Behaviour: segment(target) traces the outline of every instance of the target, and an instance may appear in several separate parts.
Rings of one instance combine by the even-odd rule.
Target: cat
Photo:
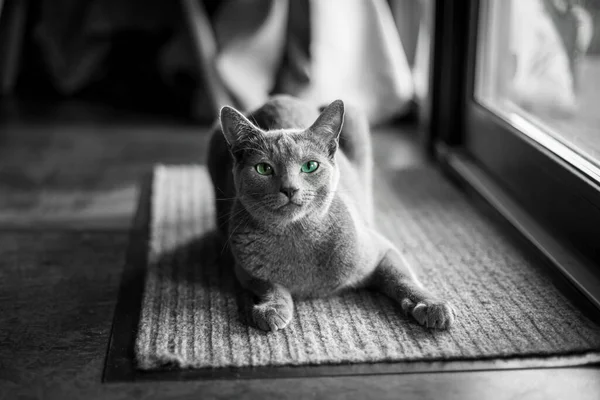
[[[402,310],[426,327],[446,329],[454,322],[456,313],[453,307],[427,290],[421,283],[396,247],[374,229],[372,182],[373,163],[369,127],[365,117],[356,109],[345,107],[341,100],[337,100],[321,110],[293,97],[280,95],[272,98],[247,116],[227,105],[220,110],[219,124],[213,132],[209,146],[208,168],[215,190],[220,233],[233,255],[235,275],[243,288],[253,293],[252,315],[255,325],[266,332],[285,328],[292,321],[295,299],[332,296],[346,289],[369,288],[380,291],[399,303]]]

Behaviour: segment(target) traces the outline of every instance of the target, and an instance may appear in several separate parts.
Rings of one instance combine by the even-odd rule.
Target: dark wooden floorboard
[[[54,114],[6,113],[0,120],[0,226],[27,227],[72,227],[108,229],[115,228],[127,230],[137,202],[140,177],[156,163],[203,163],[206,157],[205,150],[208,128],[178,121],[158,119],[151,116],[130,116],[95,108],[88,109],[82,106],[64,106],[64,110],[59,108]]]
[[[141,180],[155,162],[176,163],[203,162],[207,128],[177,122],[156,120],[147,116],[123,116],[117,112],[77,105],[71,110],[54,109],[51,113],[23,113],[9,110],[0,124],[0,399],[39,398],[127,399],[132,398],[298,398],[441,398],[450,399],[559,398],[600,399],[600,370],[596,368],[577,368],[386,375],[353,377],[199,381],[195,382],[159,382],[101,383],[102,373],[129,237],[129,232]],[[397,168],[411,168],[424,162],[414,143],[414,127],[377,129],[374,146],[377,163]]]

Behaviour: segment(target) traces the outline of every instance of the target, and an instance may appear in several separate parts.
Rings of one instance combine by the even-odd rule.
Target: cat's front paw
[[[401,303],[402,310],[408,315],[412,315],[420,324],[429,328],[443,329],[447,329],[454,323],[456,316],[456,312],[452,305],[446,301],[424,300],[415,302],[407,298],[404,298]]]
[[[274,331],[285,328],[290,322],[292,318],[293,312],[292,308],[286,304],[274,303],[263,303],[254,305],[252,313],[255,324],[260,329],[266,331]]]

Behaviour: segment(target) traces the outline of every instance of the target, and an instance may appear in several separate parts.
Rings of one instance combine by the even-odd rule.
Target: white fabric
[[[413,83],[410,69],[390,9],[384,0],[310,0],[311,55],[309,83],[300,85],[290,81],[284,84],[286,92],[320,105],[339,99],[363,109],[371,124],[381,123],[405,111],[413,97]],[[284,51],[288,12],[289,0],[247,0],[226,2],[215,23],[216,36],[220,47],[216,65],[224,84],[239,102],[242,109],[252,109],[261,105],[267,98],[273,86]]]
[[[384,0],[310,0],[310,11],[312,40],[311,47],[312,69],[310,85],[295,95],[320,103],[327,103],[338,98],[362,108],[372,124],[380,123],[404,111],[413,97],[413,83],[411,73],[401,41],[388,6]]]
[[[288,0],[249,0],[244,1],[232,1],[224,3],[215,24],[215,28],[220,46],[219,54],[215,62],[223,83],[244,109],[253,109],[262,105],[267,99],[269,93],[274,85],[278,69],[280,65],[285,45],[288,13]]]

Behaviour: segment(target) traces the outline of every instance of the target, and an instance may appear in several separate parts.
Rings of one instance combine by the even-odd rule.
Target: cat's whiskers
[[[214,186],[215,188],[216,189],[224,195],[225,195],[225,192],[220,188],[216,186]]]
[[[251,221],[251,219],[248,215],[244,215],[243,212],[248,210],[244,208],[243,208],[240,210],[235,214],[231,216],[230,220],[235,216],[239,217],[241,214],[241,220],[231,231],[229,236],[222,247],[221,253],[222,255],[225,250],[225,249],[230,242],[233,236],[241,225],[245,223],[243,230],[245,230],[248,226]]]
[[[249,212],[257,209],[261,206],[259,205],[254,205],[254,207],[252,207],[242,206],[239,210],[232,214],[231,213],[223,215],[217,220],[226,218],[226,220],[222,221],[218,226],[219,228],[223,226],[224,224],[229,223],[232,219],[237,217],[245,212]]]
[[[233,219],[233,218],[238,216],[243,213],[246,212],[251,213],[249,212],[254,211],[260,208],[260,204],[255,204],[251,206],[243,205],[242,205],[239,210],[234,213],[229,215],[229,220]]]
[[[227,221],[232,220],[230,219],[236,215],[228,214],[224,214],[218,217],[217,220],[217,221],[225,219],[219,226],[219,227],[223,224],[229,222]],[[238,214],[242,211],[239,211],[235,213]]]
[[[229,236],[225,242],[222,248],[221,253],[222,254],[224,253],[225,249],[229,243],[232,237],[235,232],[241,225],[241,224],[246,221],[242,220],[234,229],[233,228]]]
[[[239,198],[237,197],[230,197],[228,198],[216,198],[215,201],[229,201],[234,200]]]
[[[260,195],[263,193],[259,192],[246,192],[245,195],[240,196],[228,197],[216,197],[215,200],[218,201],[234,200],[238,199],[240,200],[249,195]]]

